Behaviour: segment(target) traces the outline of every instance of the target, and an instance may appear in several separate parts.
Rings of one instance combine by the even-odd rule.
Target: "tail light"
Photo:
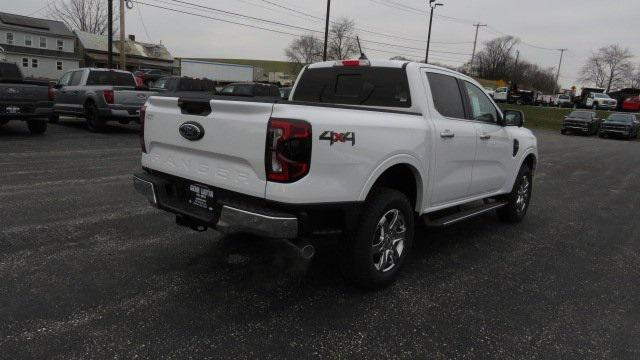
[[[145,128],[146,106],[142,106],[139,111],[140,117],[140,140],[141,150],[143,153],[147,153],[144,136],[145,130]]]
[[[55,94],[56,96],[55,90],[54,88],[50,86],[48,89],[48,100],[51,101],[55,101]]]
[[[114,94],[113,90],[104,90],[103,93],[104,98],[106,103],[109,104],[114,104]]]
[[[307,121],[278,119],[270,119],[268,125],[265,160],[265,168],[268,181],[283,183],[292,183],[302,178],[308,174],[310,167],[312,144],[312,135],[311,126]]]

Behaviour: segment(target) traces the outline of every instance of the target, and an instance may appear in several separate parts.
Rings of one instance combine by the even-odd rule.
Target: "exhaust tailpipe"
[[[291,240],[286,240],[284,241],[292,247],[295,251],[298,255],[298,256],[304,260],[310,260],[314,257],[316,252],[315,247],[305,240],[298,239],[293,241]]]

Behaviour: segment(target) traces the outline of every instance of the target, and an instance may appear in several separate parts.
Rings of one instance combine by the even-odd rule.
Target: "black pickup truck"
[[[9,120],[19,120],[26,121],[29,129],[32,134],[41,134],[46,131],[48,118],[51,114],[53,101],[53,93],[48,83],[25,80],[19,68],[15,63],[5,62],[0,62],[0,125],[6,124]]]

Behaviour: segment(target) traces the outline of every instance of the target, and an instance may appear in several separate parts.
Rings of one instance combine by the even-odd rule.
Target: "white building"
[[[0,46],[4,52],[0,57],[18,64],[25,77],[56,80],[68,70],[79,68],[79,60],[75,54],[75,36],[62,22],[5,13],[0,12]]]

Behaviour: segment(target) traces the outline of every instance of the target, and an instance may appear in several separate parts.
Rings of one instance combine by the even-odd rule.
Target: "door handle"
[[[455,137],[455,134],[450,130],[446,130],[442,132],[441,131],[440,136],[442,138],[451,138]]]
[[[491,137],[491,135],[484,133],[480,135],[480,139],[483,140],[489,140]]]

